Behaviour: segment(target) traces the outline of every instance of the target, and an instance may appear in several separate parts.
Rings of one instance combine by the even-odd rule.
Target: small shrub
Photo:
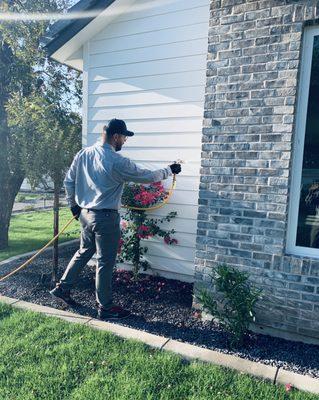
[[[26,200],[26,196],[22,194],[18,194],[15,199],[16,202],[24,202]]]
[[[27,205],[29,206],[26,206],[22,209],[27,212],[28,211],[34,211],[35,209],[35,207],[31,205]]]
[[[45,194],[45,193],[39,196],[41,197],[37,198],[40,200],[51,200],[52,198],[53,197],[48,194]]]
[[[252,287],[248,280],[248,274],[233,268],[226,265],[219,265],[213,272],[211,276],[212,283],[218,293],[213,293],[206,290],[200,291],[198,298],[202,303],[204,308],[208,310],[212,316],[218,319],[221,326],[231,333],[230,345],[233,346],[242,344],[245,336],[248,332],[249,324],[255,320],[253,308],[260,297],[261,291]]]

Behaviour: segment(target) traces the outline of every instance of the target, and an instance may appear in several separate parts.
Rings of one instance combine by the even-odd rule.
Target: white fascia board
[[[72,55],[76,53],[83,45],[102,30],[117,17],[127,10],[130,5],[136,1],[134,0],[117,0],[108,7],[86,26],[55,52],[50,57],[63,64],[69,65],[71,67],[83,71],[83,54],[81,59],[78,58],[72,59]]]

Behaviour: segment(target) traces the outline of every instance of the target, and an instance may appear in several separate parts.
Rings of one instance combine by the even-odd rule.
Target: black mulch
[[[250,334],[244,346],[230,350],[228,346],[228,335],[214,323],[207,321],[203,322],[198,318],[198,314],[191,309],[193,284],[153,276],[143,275],[139,282],[131,280],[131,272],[121,271],[114,274],[114,302],[130,310],[134,315],[118,323],[127,326],[229,354],[234,354],[240,357],[289,370],[295,372],[319,378],[319,346],[290,341],[259,334]],[[38,258],[29,267],[0,283],[0,294],[34,303],[62,309],[61,305],[52,299],[48,291],[52,287],[47,277],[51,267],[51,254],[46,253]],[[81,274],[78,285],[72,292],[72,296],[80,304],[68,310],[96,318],[95,287],[95,272],[93,267],[86,267]],[[76,248],[74,244],[69,247],[60,250],[60,256],[58,278],[61,276]],[[23,262],[21,261],[0,266],[0,277]]]

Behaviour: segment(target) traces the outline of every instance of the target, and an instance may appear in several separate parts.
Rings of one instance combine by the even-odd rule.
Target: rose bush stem
[[[133,265],[133,272],[134,278],[137,278],[138,276],[139,271],[140,267],[140,259],[141,255],[140,246],[140,238],[138,235],[138,230],[141,225],[145,222],[146,216],[144,211],[136,211],[138,212],[134,212],[134,242],[133,246],[134,250]]]

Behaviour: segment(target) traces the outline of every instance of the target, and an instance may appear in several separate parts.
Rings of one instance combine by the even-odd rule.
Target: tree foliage
[[[9,116],[8,124],[12,131],[12,135],[21,137],[21,165],[32,186],[36,186],[44,179],[50,178],[59,191],[62,186],[65,173],[71,163],[75,153],[81,148],[81,120],[80,115],[72,111],[59,108],[56,103],[52,103],[43,96],[36,94],[26,97],[13,96],[8,103],[7,108]]]
[[[73,110],[74,105],[79,105],[81,100],[81,81],[79,73],[48,59],[40,44],[40,40],[48,26],[48,21],[30,20],[20,20],[0,21],[0,180],[1,193],[0,202],[0,249],[8,246],[8,233],[10,218],[15,197],[26,175],[34,182],[38,181],[42,173],[53,174],[68,162],[75,147],[68,147],[70,140],[66,140],[66,134],[70,131],[70,137],[78,135],[79,118]],[[53,12],[67,9],[69,0],[44,0],[40,2],[32,0],[1,0],[0,5],[0,12],[13,12],[21,14],[32,12]],[[74,125],[78,127],[73,130],[69,127]],[[55,167],[51,168],[54,163]]]

